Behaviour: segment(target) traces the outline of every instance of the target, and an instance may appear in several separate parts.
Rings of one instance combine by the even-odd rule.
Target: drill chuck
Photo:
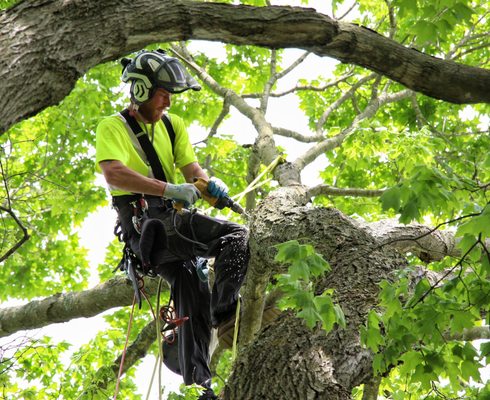
[[[226,196],[219,198],[216,202],[214,206],[215,208],[222,209],[226,207],[230,208],[233,211],[239,214],[243,214],[244,213],[244,209],[242,208],[238,202],[233,201],[230,197]]]
[[[226,207],[239,214],[244,214],[245,210],[241,207],[239,203],[234,201],[227,195],[220,198],[212,197],[208,191],[208,181],[201,178],[194,178],[194,184],[201,194],[202,198],[206,201],[212,206],[220,210]]]

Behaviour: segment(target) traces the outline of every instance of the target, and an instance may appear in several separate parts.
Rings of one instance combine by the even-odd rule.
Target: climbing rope
[[[129,337],[132,325],[134,314],[134,310],[136,302],[136,295],[134,295],[133,298],[132,307],[130,315],[130,320],[129,320],[127,332],[126,339],[122,355],[118,374],[116,382],[116,387],[114,395],[113,400],[116,400],[119,391],[119,387],[122,373],[124,364],[124,362],[127,350],[127,346],[129,341]]]
[[[161,388],[162,374],[163,352],[162,346],[160,342],[161,329],[160,320],[160,311],[159,312],[158,316],[155,316],[156,321],[157,343],[159,351],[158,356],[159,361],[158,370],[158,374],[159,400],[163,399],[162,398]],[[162,278],[160,276],[157,293],[157,297],[156,310],[160,310],[160,297],[161,293],[162,282]]]
[[[235,322],[234,334],[233,338],[232,351],[232,363],[234,362],[236,357],[237,351],[237,343],[239,327],[240,319],[240,310],[241,304],[240,306],[241,301],[239,300],[238,300],[236,309]]]

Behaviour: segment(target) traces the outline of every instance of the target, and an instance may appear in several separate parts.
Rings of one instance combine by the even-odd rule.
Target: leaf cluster
[[[366,325],[361,330],[361,339],[364,345],[375,353],[373,364],[374,371],[388,378],[384,384],[393,392],[393,398],[411,390],[421,394],[430,394],[436,387],[449,395],[455,395],[463,390],[467,390],[468,384],[475,382],[483,383],[478,370],[488,363],[489,345],[483,342],[479,352],[474,344],[464,339],[463,333],[482,324],[482,309],[488,314],[488,306],[490,299],[490,266],[488,254],[485,261],[476,266],[469,263],[471,260],[462,259],[445,274],[448,278],[435,282],[422,276],[414,286],[413,281],[417,274],[414,269],[410,268],[402,273],[393,282],[383,281],[381,285],[379,309],[370,311]],[[435,269],[442,269],[436,265]]]
[[[337,324],[342,327],[346,326],[345,318],[341,307],[333,302],[333,290],[327,290],[316,296],[314,289],[314,280],[330,271],[330,267],[320,254],[316,253],[312,245],[301,245],[296,239],[275,246],[278,251],[275,257],[275,261],[289,266],[287,274],[280,274],[275,277],[276,281],[275,287],[281,291],[283,295],[279,302],[279,307],[283,309],[291,309],[296,311],[298,317],[302,318],[310,329],[320,323],[322,329],[328,332]]]
[[[35,117],[16,125],[0,138],[0,147],[3,185],[0,186],[0,193],[4,201],[4,207],[11,209],[27,230],[30,238],[15,254],[7,259],[4,268],[0,269],[0,279],[8,283],[0,298],[12,297],[31,298],[65,290],[79,290],[85,286],[88,275],[88,264],[85,258],[86,252],[80,245],[78,237],[73,231],[98,205],[105,203],[105,190],[94,185],[94,166],[93,161],[95,133],[99,112],[112,113],[120,94],[110,90],[119,80],[119,71],[112,64],[109,68],[101,66],[96,68],[78,82],[72,93],[57,107],[51,107]],[[22,233],[20,227],[3,211],[0,216],[4,227],[0,233],[0,253],[5,253],[18,240]]]

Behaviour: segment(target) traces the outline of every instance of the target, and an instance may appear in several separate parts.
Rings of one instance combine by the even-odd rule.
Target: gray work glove
[[[162,197],[173,200],[177,202],[184,203],[185,208],[186,207],[194,203],[200,197],[200,193],[196,187],[192,184],[189,183],[179,184],[180,185],[168,183],[167,182],[165,190]]]

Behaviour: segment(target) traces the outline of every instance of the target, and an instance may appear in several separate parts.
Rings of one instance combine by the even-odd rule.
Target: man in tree
[[[119,219],[124,240],[133,253],[141,262],[143,268],[164,277],[171,285],[177,316],[190,318],[179,328],[179,365],[185,384],[195,383],[206,388],[201,399],[216,398],[211,388],[211,374],[209,368],[209,349],[211,326],[218,327],[228,321],[235,313],[239,290],[244,278],[248,261],[248,249],[247,230],[240,225],[185,210],[177,212],[171,202],[192,205],[200,196],[200,192],[192,182],[196,177],[209,181],[207,189],[211,196],[219,198],[227,196],[228,188],[221,180],[208,177],[197,161],[182,119],[176,115],[164,113],[170,107],[172,94],[181,93],[189,89],[200,90],[199,86],[177,59],[170,57],[163,50],[139,52],[134,59],[123,59],[123,81],[130,83],[131,102],[128,109],[104,119],[98,125],[96,137],[96,169],[105,175]],[[193,264],[196,257],[215,258],[215,280],[211,296],[207,285],[200,280]],[[175,167],[180,169],[187,183],[176,184]],[[158,161],[152,161],[151,150],[146,150],[149,143],[156,153]],[[147,143],[139,142],[141,136]]]

